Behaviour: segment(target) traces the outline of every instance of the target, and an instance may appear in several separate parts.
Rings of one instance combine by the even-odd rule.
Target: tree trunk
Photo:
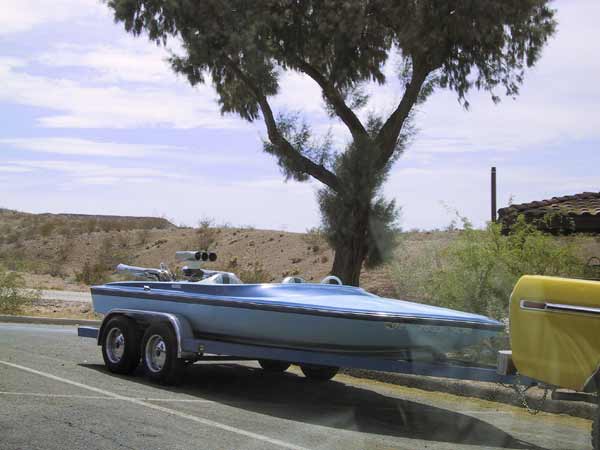
[[[354,229],[352,234],[339,241],[335,248],[335,255],[332,270],[332,274],[337,276],[342,280],[343,284],[355,286],[359,286],[361,269],[366,255],[367,246],[366,241],[366,237],[368,222],[366,221]]]

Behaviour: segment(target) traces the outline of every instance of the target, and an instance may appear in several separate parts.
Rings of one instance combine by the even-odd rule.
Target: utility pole
[[[491,170],[491,219],[492,223],[496,223],[497,219],[497,211],[496,196],[497,198],[496,189],[496,167],[492,167]]]

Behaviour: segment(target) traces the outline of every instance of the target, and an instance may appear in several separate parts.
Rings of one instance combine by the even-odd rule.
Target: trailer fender
[[[108,312],[102,322],[98,334],[97,344],[101,345],[106,324],[114,317],[120,315],[133,319],[136,323],[144,328],[153,323],[160,322],[166,322],[172,327],[177,339],[177,357],[183,359],[194,359],[202,354],[203,349],[197,347],[194,337],[192,328],[188,320],[184,317],[178,314],[153,311],[149,311],[126,309],[113,309]]]
[[[600,364],[596,369],[587,379],[585,383],[583,388],[583,392],[590,393],[595,393],[600,392]]]

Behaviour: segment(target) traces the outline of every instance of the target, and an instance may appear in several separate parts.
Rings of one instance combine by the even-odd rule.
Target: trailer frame
[[[467,364],[452,360],[440,362],[425,362],[406,359],[393,359],[389,357],[374,355],[370,356],[287,348],[213,340],[195,336],[189,321],[182,314],[126,309],[112,309],[104,318],[99,328],[87,326],[78,326],[78,336],[97,339],[97,344],[101,345],[105,326],[111,318],[118,316],[126,316],[142,326],[148,326],[153,323],[162,322],[170,324],[177,338],[177,358],[192,362],[201,361],[275,360],[300,365],[362,369],[404,374],[507,384],[518,384],[529,386],[537,384],[535,380],[512,373],[502,373],[497,367],[486,365]]]

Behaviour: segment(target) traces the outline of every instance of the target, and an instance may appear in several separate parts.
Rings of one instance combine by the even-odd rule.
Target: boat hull
[[[492,321],[482,323],[454,320],[450,317],[409,314],[410,311],[392,311],[382,312],[380,308],[365,309],[365,303],[392,302],[353,288],[330,287],[311,289],[306,286],[278,288],[272,284],[273,289],[264,292],[257,286],[248,288],[243,291],[238,289],[194,287],[195,291],[183,289],[177,291],[153,288],[149,293],[130,286],[120,290],[103,287],[93,289],[94,310],[105,314],[114,309],[129,309],[176,313],[184,317],[190,322],[196,336],[227,341],[290,348],[348,353],[406,356],[406,352],[443,353],[454,351],[479,342],[483,339],[498,335],[498,324]],[[339,306],[352,300],[361,307],[350,308]],[[306,295],[313,292],[309,299],[319,298],[315,304],[306,304]]]

